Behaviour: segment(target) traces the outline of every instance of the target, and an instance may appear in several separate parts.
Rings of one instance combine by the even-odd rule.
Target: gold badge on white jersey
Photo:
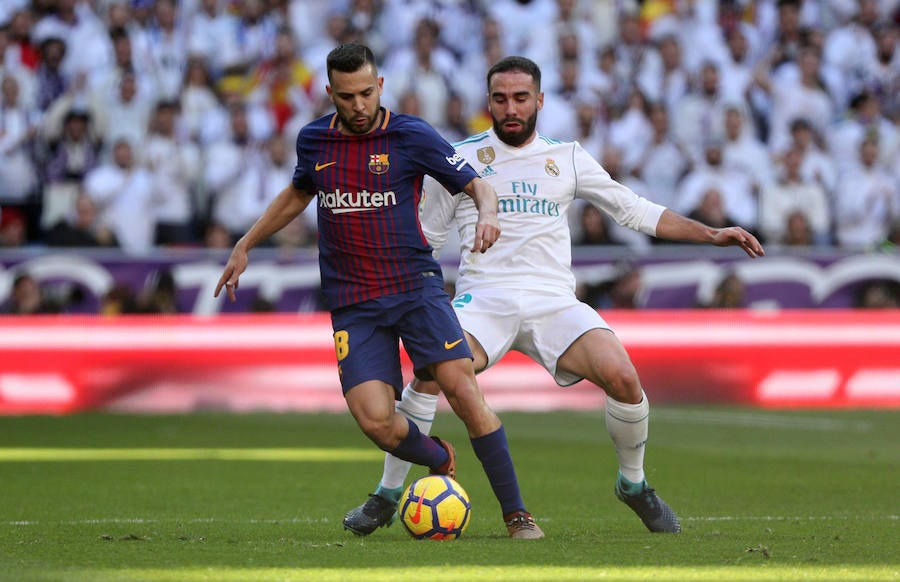
[[[545,165],[545,172],[549,175],[553,177],[557,177],[561,174],[559,168],[553,159],[547,158]]]
[[[477,150],[477,158],[481,163],[485,164],[489,164],[494,161],[496,156],[494,150],[492,146],[486,146],[488,147],[481,148]]]

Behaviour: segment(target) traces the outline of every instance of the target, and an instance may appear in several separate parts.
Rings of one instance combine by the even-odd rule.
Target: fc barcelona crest
[[[388,158],[389,154],[384,153],[380,154],[370,154],[369,157],[368,168],[371,173],[376,174],[383,174],[387,172],[390,166],[389,160]]]
[[[553,177],[557,177],[561,174],[559,168],[553,159],[547,158],[545,165],[545,172],[549,175]]]
[[[478,161],[484,164],[489,164],[495,160],[495,152],[492,146],[488,146],[477,150],[477,157]]]

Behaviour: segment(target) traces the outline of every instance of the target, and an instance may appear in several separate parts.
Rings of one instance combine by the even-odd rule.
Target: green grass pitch
[[[382,455],[364,438],[348,414],[203,414],[184,416],[77,415],[60,417],[0,417],[0,581],[283,581],[290,580],[439,581],[722,580],[900,580],[900,506],[900,416],[897,411],[779,411],[742,408],[655,406],[646,461],[649,481],[682,518],[682,535],[651,534],[614,495],[615,455],[604,428],[602,412],[503,413],[525,500],[548,536],[539,541],[507,540],[497,504],[467,440],[461,421],[441,413],[434,432],[457,443],[460,481],[472,497],[473,519],[463,538],[450,542],[413,541],[398,524],[361,539],[341,529],[341,516],[371,491],[381,471]]]

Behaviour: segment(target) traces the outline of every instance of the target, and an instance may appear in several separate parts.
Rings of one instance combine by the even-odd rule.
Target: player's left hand
[[[480,216],[476,226],[474,245],[470,252],[477,252],[484,253],[498,240],[501,231],[498,219],[495,216],[490,218]]]
[[[713,240],[713,244],[717,246],[739,246],[752,258],[765,255],[765,251],[757,238],[742,228],[737,226],[718,229]]]
[[[241,248],[236,246],[232,252],[230,257],[216,286],[214,293],[214,297],[218,297],[224,285],[224,287],[231,302],[236,302],[235,292],[239,284],[239,278],[246,268],[248,263],[248,253]]]

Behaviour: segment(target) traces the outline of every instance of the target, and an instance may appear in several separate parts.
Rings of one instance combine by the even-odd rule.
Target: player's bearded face
[[[489,105],[494,131],[502,141],[514,147],[528,143],[535,135],[537,116],[543,101],[543,94],[539,92],[533,78],[526,73],[518,71],[495,73],[490,80],[489,93]]]
[[[340,129],[346,133],[361,135],[370,132],[378,121],[380,110],[380,99],[383,83],[383,77],[377,77],[372,69],[367,66],[359,70],[351,73],[332,71],[332,83],[327,89],[333,103],[340,122]]]
[[[337,113],[340,119],[341,127],[350,133],[357,134],[366,134],[372,130],[377,121],[380,105],[380,100],[376,97],[372,102],[358,109],[353,107],[347,108],[337,107]]]
[[[517,147],[526,142],[531,135],[535,132],[537,117],[537,109],[534,109],[530,115],[524,118],[514,115],[505,115],[498,117],[492,110],[492,118],[494,131],[502,141],[512,146]]]

